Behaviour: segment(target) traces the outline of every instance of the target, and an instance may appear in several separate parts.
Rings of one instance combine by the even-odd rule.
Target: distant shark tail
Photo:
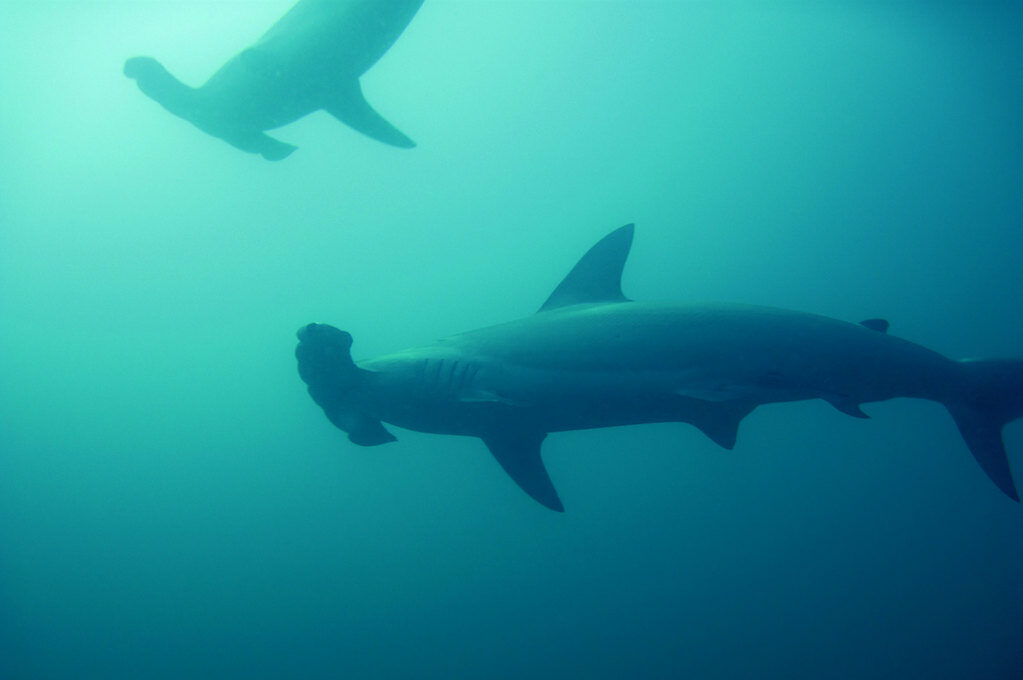
[[[1013,500],[1020,501],[1020,496],[1013,479],[1002,436],[1003,427],[1009,422],[1023,417],[1023,360],[968,360],[959,362],[962,379],[961,389],[946,404],[972,454],[985,472],[1000,489]]]

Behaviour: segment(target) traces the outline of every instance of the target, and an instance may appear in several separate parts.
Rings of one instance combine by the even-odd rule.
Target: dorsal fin
[[[860,322],[860,325],[877,332],[886,333],[890,324],[886,319],[876,318],[868,319]]]
[[[628,224],[610,233],[594,245],[576,264],[538,311],[542,312],[566,306],[585,303],[610,302],[625,302],[629,300],[621,292],[621,277],[625,262],[631,247],[634,230],[634,224]]]

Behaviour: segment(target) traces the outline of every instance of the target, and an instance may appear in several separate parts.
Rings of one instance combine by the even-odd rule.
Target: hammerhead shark
[[[953,360],[917,344],[889,335],[885,319],[870,319],[857,324],[813,314],[768,307],[734,304],[691,305],[629,301],[621,292],[621,276],[634,234],[631,223],[611,232],[585,254],[533,316],[452,336],[427,345],[355,363],[351,357],[352,335],[329,325],[312,323],[298,330],[298,371],[314,400],[355,445],[372,446],[396,440],[381,422],[421,432],[479,437],[511,478],[530,496],[553,511],[565,510],[542,462],[541,445],[548,433],[657,422],[683,422],[696,426],[721,447],[732,449],[740,421],[760,404],[821,398],[849,416],[867,418],[860,405],[900,397],[928,399],[945,405],[979,466],[1006,495],[1019,502],[1001,435],[1004,425],[1023,416],[1023,360]]]
[[[124,75],[136,80],[140,89],[167,110],[241,150],[259,154],[270,161],[286,158],[296,147],[268,136],[263,131],[283,126],[321,108],[349,126],[374,139],[393,146],[411,148],[415,143],[378,114],[364,99],[359,78],[390,48],[414,16],[424,0],[300,0],[253,45],[229,60],[202,87],[190,88],[179,81],[152,57],[133,57],[125,62]]]

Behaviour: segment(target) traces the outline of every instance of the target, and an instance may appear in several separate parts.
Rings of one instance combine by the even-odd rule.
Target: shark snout
[[[314,323],[310,323],[297,331],[296,335],[299,340],[303,342],[308,340],[311,334],[316,332],[318,324]]]
[[[299,343],[296,349],[296,355],[301,363],[310,366],[351,366],[352,362],[350,357],[349,350],[352,344],[352,338],[350,334],[327,324],[311,323],[299,329],[296,333]]]
[[[335,342],[339,344],[350,346],[351,342],[351,337],[348,333],[327,324],[315,323],[311,323],[298,330],[296,335],[300,341],[308,341]]]

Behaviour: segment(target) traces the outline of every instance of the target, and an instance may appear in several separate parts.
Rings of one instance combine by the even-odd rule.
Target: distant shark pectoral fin
[[[509,428],[483,437],[484,442],[494,457],[509,476],[531,497],[549,509],[559,512],[564,512],[564,508],[546,470],[541,457],[541,445],[547,433],[526,430],[520,431]]]
[[[358,79],[353,79],[346,84],[337,88],[329,101],[325,102],[322,108],[343,123],[356,130],[378,141],[401,148],[411,148],[416,146],[415,142],[395,127],[374,110],[365,99]]]
[[[261,132],[255,132],[251,134],[224,136],[223,139],[238,149],[252,153],[260,154],[264,159],[272,161],[282,160],[291,154],[298,147],[281,141]]]
[[[272,161],[282,160],[296,150],[297,146],[280,141],[262,132],[255,132],[245,131],[244,133],[233,135],[226,135],[222,138],[234,147],[247,152],[261,155],[264,159]]]
[[[258,146],[258,152],[264,159],[272,161],[282,160],[288,156],[297,149],[297,146],[287,143],[278,140],[265,134],[261,134],[257,136]]]

